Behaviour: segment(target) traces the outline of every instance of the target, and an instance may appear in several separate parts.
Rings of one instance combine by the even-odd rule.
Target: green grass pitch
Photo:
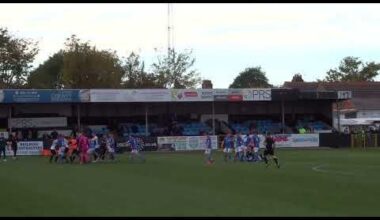
[[[57,164],[48,164],[48,158],[35,156],[23,157],[14,162],[9,156],[7,162],[0,162],[0,216],[380,216],[379,200],[380,192],[380,149],[353,150],[349,149],[277,149],[282,167],[278,170],[273,163],[267,169],[264,164],[240,163],[224,163],[221,152],[214,153],[215,164],[208,166],[203,163],[204,156],[202,152],[173,153],[153,152],[144,153],[148,162],[141,164],[128,162],[127,154],[118,155],[118,162],[81,165]]]

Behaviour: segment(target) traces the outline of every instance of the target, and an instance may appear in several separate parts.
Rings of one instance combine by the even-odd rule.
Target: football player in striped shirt
[[[243,161],[244,142],[241,132],[240,131],[237,135],[236,139],[236,143],[237,147],[235,148],[236,150],[235,156],[235,160],[237,160],[237,159],[241,161]]]
[[[206,133],[205,150],[206,159],[206,163],[209,165],[210,165],[215,161],[212,158],[212,143],[210,135],[207,133]]]
[[[234,148],[234,139],[230,131],[229,130],[223,141],[222,145],[224,149],[223,148],[224,156],[224,161],[227,162],[228,160],[232,160],[232,155],[231,155]]]
[[[139,143],[137,138],[132,136],[132,134],[129,138],[128,142],[129,146],[130,144],[131,150],[130,160],[133,161],[135,160],[135,157],[139,157],[139,158],[141,162],[145,162],[145,159],[142,154],[139,153]]]

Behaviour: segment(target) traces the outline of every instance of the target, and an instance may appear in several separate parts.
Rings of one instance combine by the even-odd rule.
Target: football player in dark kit
[[[0,133],[0,159],[3,154],[3,160],[5,163],[6,159],[6,148],[7,142],[6,138],[5,138],[3,133]]]
[[[273,159],[279,169],[280,167],[280,165],[278,159],[274,154],[275,142],[273,138],[270,134],[271,133],[267,133],[265,140],[265,146],[266,148],[264,152],[264,156],[263,157],[265,162],[268,168],[269,164],[268,161],[268,157],[274,158]]]
[[[18,139],[17,141],[16,135],[12,134],[9,135],[8,144],[11,148],[13,152],[13,159],[15,160],[17,159],[16,155],[17,157],[17,147],[18,149],[17,145]]]

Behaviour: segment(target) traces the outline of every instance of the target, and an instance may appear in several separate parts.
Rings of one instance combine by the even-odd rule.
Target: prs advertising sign
[[[270,101],[272,100],[271,93],[271,89],[267,89],[263,88],[263,89],[258,88],[256,89],[243,89],[243,100],[246,101]]]
[[[257,88],[259,89],[215,89],[214,92],[214,100],[217,101],[270,101],[272,100],[271,95],[271,89],[262,88],[264,89]]]

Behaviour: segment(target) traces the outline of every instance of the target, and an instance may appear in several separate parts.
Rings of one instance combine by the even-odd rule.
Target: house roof
[[[339,91],[352,91],[352,99],[343,101],[341,108],[342,111],[367,110],[380,110],[380,82],[285,82],[283,87],[288,88],[295,88],[301,91],[317,90],[318,91],[332,90]],[[334,105],[333,109],[336,110]]]
[[[302,90],[338,90],[365,91],[379,91],[380,93],[380,82],[285,82],[283,86],[283,87],[288,88],[296,88]]]

